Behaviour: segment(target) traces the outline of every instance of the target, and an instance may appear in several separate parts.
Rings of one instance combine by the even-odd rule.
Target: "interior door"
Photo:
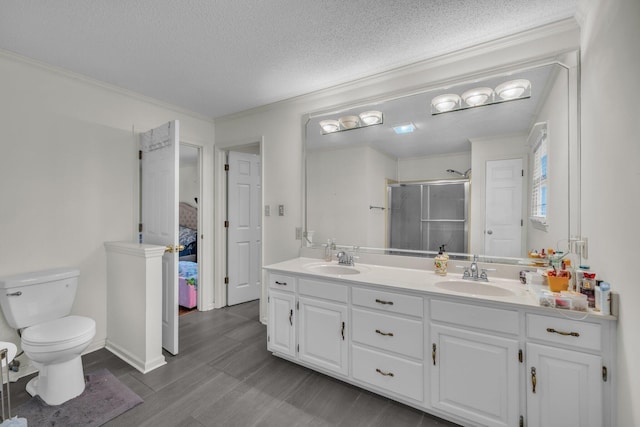
[[[178,254],[179,250],[178,229],[179,140],[179,122],[175,120],[142,134],[140,143],[142,154],[141,166],[142,200],[141,212],[142,230],[142,239],[144,243],[164,246],[168,249],[162,257],[162,346],[173,355],[178,354]]]
[[[486,161],[486,196],[485,219],[485,255],[491,256],[518,257],[522,256],[522,205],[523,179],[522,174],[522,158],[517,159]]]
[[[229,166],[227,191],[228,197],[227,215],[228,221],[227,269],[229,281],[227,291],[227,304],[232,305],[258,299],[261,292],[261,176],[259,155],[239,152],[229,152],[228,159]]]

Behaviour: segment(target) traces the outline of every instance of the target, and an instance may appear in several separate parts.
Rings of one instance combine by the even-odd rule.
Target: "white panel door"
[[[144,243],[164,246],[168,248],[162,259],[162,346],[173,355],[178,354],[178,273],[177,269],[179,246],[178,233],[179,150],[179,122],[176,120],[141,134],[140,144],[142,153],[141,170],[141,191],[142,205],[141,209],[142,239]]]
[[[594,427],[603,425],[602,398],[603,383],[602,376],[602,360],[600,356],[535,344],[527,344],[527,426],[534,427]]]
[[[468,419],[485,426],[516,426],[519,419],[518,340],[510,339],[439,325],[432,325],[432,359],[428,362],[431,366],[431,398],[433,407]]]
[[[299,326],[300,330],[299,337],[299,359],[326,369],[346,375],[348,371],[348,364],[347,360],[348,354],[346,323],[347,315],[347,305],[327,302],[311,298],[299,297]]]
[[[484,253],[489,256],[518,257],[522,256],[522,202],[522,159],[511,159],[507,160],[486,161],[486,196],[485,219],[485,248]]]
[[[229,282],[227,292],[227,304],[232,305],[258,299],[261,293],[261,181],[260,160],[259,155],[235,152],[229,152],[228,162],[229,166],[228,179],[228,244],[227,249]]]

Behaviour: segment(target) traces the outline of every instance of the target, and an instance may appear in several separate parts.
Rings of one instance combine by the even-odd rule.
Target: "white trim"
[[[257,143],[259,147],[261,168],[261,204],[265,204],[265,191],[264,178],[265,174],[264,161],[264,136],[259,136],[230,142],[224,145],[215,146],[214,163],[215,178],[214,191],[215,196],[214,221],[215,236],[214,263],[215,276],[214,281],[214,308],[225,307],[227,302],[226,287],[224,280],[226,274],[227,250],[227,231],[223,224],[226,219],[227,197],[227,180],[224,168],[226,161],[226,153],[236,148]],[[262,272],[264,261],[265,217],[261,206],[262,216],[261,237],[262,246],[260,263],[262,290],[260,308],[260,317],[266,316],[266,309],[262,306],[266,302],[264,298],[265,282],[266,273]]]
[[[134,242],[103,242],[108,252],[118,253],[145,258],[152,258],[161,257],[165,252],[165,248],[162,246],[146,244],[141,244]]]
[[[144,374],[164,365],[167,363],[163,355],[159,355],[156,359],[148,361],[144,361],[117,345],[107,340],[104,347],[105,348],[118,357],[139,371]]]

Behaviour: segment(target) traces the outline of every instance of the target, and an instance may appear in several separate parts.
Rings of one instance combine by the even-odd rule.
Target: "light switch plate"
[[[270,205],[265,205],[264,208],[264,216],[270,216]]]
[[[284,216],[284,205],[278,205],[278,212],[279,216]]]

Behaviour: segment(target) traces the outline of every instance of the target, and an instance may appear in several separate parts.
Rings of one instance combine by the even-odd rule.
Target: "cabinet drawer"
[[[585,321],[572,320],[546,316],[531,314],[526,314],[526,329],[527,337],[553,343],[557,343],[590,350],[600,351],[602,347],[601,325],[597,323],[593,323]]]
[[[423,325],[422,321],[406,319],[384,313],[380,313],[352,308],[352,339],[357,342],[422,360],[423,358]]]
[[[356,305],[382,310],[387,312],[404,314],[419,317],[423,317],[423,300],[421,297],[413,296],[390,292],[385,292],[377,290],[353,287],[352,292],[352,302]]]
[[[381,390],[395,393],[421,402],[423,398],[423,364],[410,361],[401,358],[377,352],[354,345],[352,348],[352,371],[354,379],[367,383]]]
[[[269,273],[269,287],[275,289],[282,291],[286,291],[291,292],[295,291],[295,287],[296,281],[295,277],[291,276]]]
[[[353,324],[352,339],[357,342],[422,360],[423,356],[422,335],[422,321],[406,319],[383,313],[379,313],[355,308],[351,310],[351,321]]]
[[[440,321],[464,326],[483,329],[494,332],[506,333],[515,335],[519,333],[519,317],[518,312],[482,306],[452,302],[435,299],[431,301],[430,311],[432,320]]]
[[[334,301],[346,303],[347,301],[348,289],[346,286],[325,281],[305,279],[300,278],[298,282],[298,291],[300,295],[303,295],[321,298]]]

